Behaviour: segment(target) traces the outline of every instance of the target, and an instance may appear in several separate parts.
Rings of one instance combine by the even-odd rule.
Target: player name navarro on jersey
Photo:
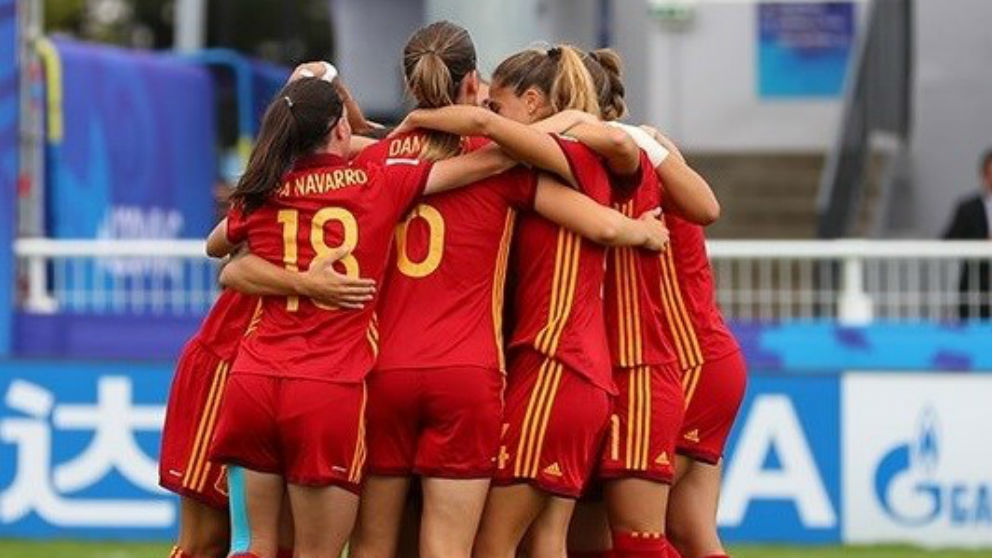
[[[351,186],[368,184],[369,176],[364,169],[345,168],[298,176],[291,180],[287,180],[277,193],[277,197],[288,197],[293,196],[298,197],[321,194]]]

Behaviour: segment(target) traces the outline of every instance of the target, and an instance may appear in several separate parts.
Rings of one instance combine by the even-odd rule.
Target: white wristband
[[[669,150],[662,145],[649,134],[640,128],[635,126],[616,121],[609,121],[607,124],[624,130],[647,155],[653,167],[656,167],[666,160],[670,153]]]
[[[324,72],[320,79],[330,83],[338,76],[338,72],[335,66],[325,61],[321,61],[324,68]],[[301,77],[310,78],[316,77],[314,73],[308,69],[304,69],[300,71]]]

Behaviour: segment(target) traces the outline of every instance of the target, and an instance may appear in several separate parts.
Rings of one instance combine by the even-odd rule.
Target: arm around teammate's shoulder
[[[635,246],[655,250],[662,250],[668,244],[668,231],[660,217],[660,211],[649,212],[635,220],[627,217],[613,209],[602,205],[583,194],[566,186],[549,175],[541,175],[538,180],[537,190],[534,201],[534,210],[547,219],[572,231],[596,243],[608,246]]]

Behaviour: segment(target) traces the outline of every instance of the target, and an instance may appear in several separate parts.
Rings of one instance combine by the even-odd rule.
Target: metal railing
[[[63,240],[34,238],[15,240],[14,249],[18,262],[18,278],[22,308],[33,313],[65,312],[107,314],[170,314],[177,315],[202,314],[207,311],[219,292],[216,278],[220,263],[205,256],[203,240]]]
[[[717,283],[717,298],[727,318],[748,321],[832,320],[851,325],[879,320],[904,322],[953,321],[964,313],[973,318],[988,314],[992,299],[987,287],[984,292],[976,286],[989,283],[989,269],[992,265],[992,242],[838,240],[834,241],[710,241],[709,248]],[[86,312],[90,313],[191,314],[204,313],[220,290],[215,281],[219,263],[204,256],[203,241],[164,240],[132,241],[21,239],[15,243],[21,286],[21,307],[28,312]],[[960,290],[963,273],[972,289]]]

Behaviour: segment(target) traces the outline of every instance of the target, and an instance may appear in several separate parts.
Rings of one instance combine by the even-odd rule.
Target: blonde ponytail
[[[578,50],[568,44],[549,50],[549,57],[557,48],[558,54],[558,69],[548,92],[555,113],[568,109],[575,109],[599,116],[600,110],[598,99],[591,75],[586,67]]]

